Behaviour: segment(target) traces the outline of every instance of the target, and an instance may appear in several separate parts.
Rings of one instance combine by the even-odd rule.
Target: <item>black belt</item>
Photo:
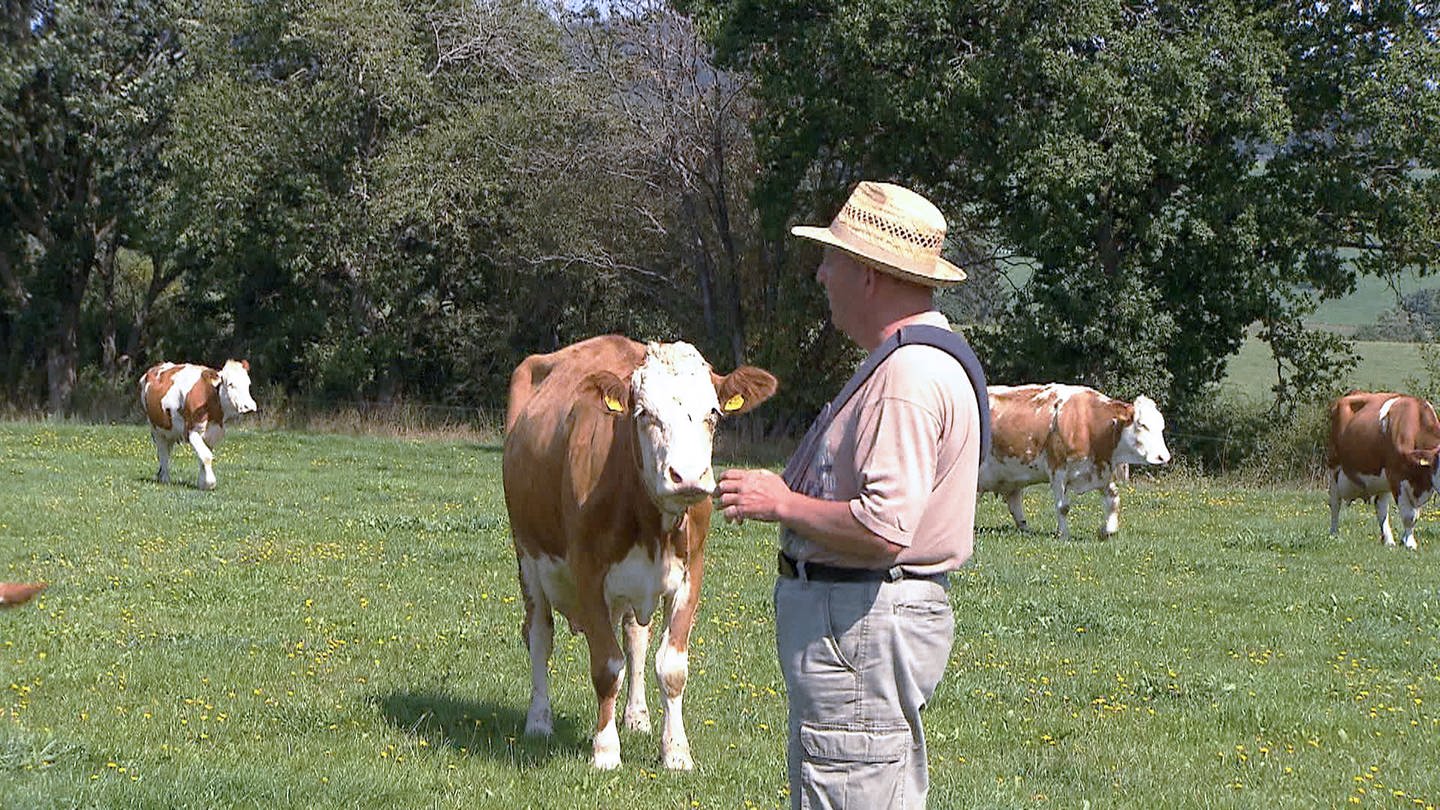
[[[893,582],[904,579],[932,581],[943,586],[948,583],[948,573],[918,574],[906,571],[898,566],[893,566],[887,569],[871,569],[842,567],[810,562],[803,563],[804,579],[815,581],[832,582]],[[800,578],[801,564],[781,551],[778,555],[778,572],[781,577],[792,579]]]

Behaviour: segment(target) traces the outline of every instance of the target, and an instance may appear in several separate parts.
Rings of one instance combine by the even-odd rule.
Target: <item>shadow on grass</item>
[[[586,759],[591,754],[588,735],[572,719],[561,716],[554,717],[554,731],[549,738],[528,737],[524,735],[525,715],[523,708],[483,701],[477,702],[458,700],[442,694],[399,692],[373,698],[387,721],[396,727],[435,746],[445,746],[472,756],[486,756],[498,762],[507,762],[517,767],[526,767],[544,763],[556,755]]]

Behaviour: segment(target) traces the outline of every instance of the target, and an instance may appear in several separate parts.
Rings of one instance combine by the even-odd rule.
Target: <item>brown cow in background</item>
[[[1431,403],[1412,396],[1391,392],[1368,392],[1356,390],[1335,399],[1329,409],[1330,429],[1327,451],[1332,536],[1338,534],[1339,515],[1342,504],[1360,498],[1373,500],[1382,542],[1388,547],[1396,544],[1388,519],[1391,498],[1397,503],[1403,525],[1402,544],[1410,550],[1419,549],[1414,528],[1420,509],[1440,485],[1440,421]]]

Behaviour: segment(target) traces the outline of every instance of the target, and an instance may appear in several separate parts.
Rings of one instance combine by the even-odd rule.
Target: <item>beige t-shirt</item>
[[[971,557],[979,459],[979,419],[974,390],[962,366],[945,351],[925,345],[907,345],[893,352],[841,408],[821,440],[815,443],[807,468],[796,489],[815,498],[848,501],[852,515],[875,534],[903,548],[896,562],[912,573],[925,574],[954,570]],[[787,529],[781,535],[782,550],[795,559],[847,567],[875,567],[875,561],[845,556]],[[926,315],[923,323],[949,328],[948,321],[936,311]]]

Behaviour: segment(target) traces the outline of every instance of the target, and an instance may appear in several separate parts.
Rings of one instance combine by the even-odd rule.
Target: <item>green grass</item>
[[[1353,344],[1359,361],[1344,381],[1346,388],[1407,391],[1409,380],[1423,380],[1427,374],[1420,353],[1420,344],[1376,341],[1358,341]],[[1276,381],[1274,361],[1267,344],[1252,337],[1230,361],[1222,388],[1226,393],[1258,401],[1267,401],[1273,397],[1271,390]]]
[[[1356,328],[1375,323],[1383,313],[1395,308],[1398,303],[1396,292],[1387,280],[1371,276],[1359,276],[1355,292],[1339,299],[1323,302],[1308,320],[1311,326],[1349,334]],[[1395,283],[1402,296],[1435,285],[1435,279],[1422,277],[1412,269],[1402,272]]]
[[[153,483],[153,451],[143,428],[0,422],[0,576],[53,583],[34,604],[0,613],[0,807],[513,807],[717,808],[782,806],[784,698],[774,659],[770,595],[774,529],[759,524],[713,530],[685,709],[698,771],[675,775],[657,767],[657,737],[622,732],[623,768],[600,774],[587,765],[594,707],[581,640],[560,629],[553,666],[556,736],[547,742],[522,737],[529,674],[494,444],[235,430],[217,455],[218,491],[195,491],[193,456],[177,451],[174,485]],[[983,499],[976,560],[955,577],[957,641],[948,672],[928,711],[934,807],[1332,807],[1423,807],[1440,803],[1440,562],[1433,523],[1423,522],[1419,554],[1380,548],[1367,508],[1347,509],[1340,538],[1329,538],[1324,493],[1305,489],[1252,489],[1180,476],[1140,482],[1126,493],[1119,538],[1058,543],[1041,487],[1026,498],[1037,533],[1016,533],[997,499]],[[1082,497],[1071,514],[1077,537],[1087,537],[1100,522],[1096,497]]]

